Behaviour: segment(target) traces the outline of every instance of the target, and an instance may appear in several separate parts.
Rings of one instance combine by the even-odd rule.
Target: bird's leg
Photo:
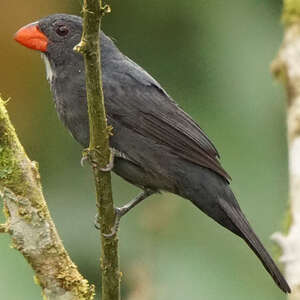
[[[111,228],[111,233],[107,234],[103,234],[104,237],[111,237],[115,235],[117,233],[119,226],[121,218],[122,217],[138,204],[150,196],[155,193],[157,193],[157,191],[149,189],[145,189],[132,200],[125,205],[121,207],[116,207],[115,210],[115,223],[112,229]],[[98,214],[96,217],[96,221],[95,226],[97,229],[101,229],[100,228],[98,220]]]
[[[93,156],[92,151],[94,151],[99,153],[101,152],[97,149],[95,149],[91,150],[90,148],[85,148],[82,152],[82,157],[80,161],[81,166],[84,167],[84,163],[87,161],[88,163],[94,167],[97,167],[98,165],[96,161],[92,158]]]
[[[149,189],[145,189],[133,199],[125,205],[124,206],[115,208],[116,212],[116,213],[119,217],[120,218],[130,211],[133,208],[138,204],[150,196],[156,193],[157,193],[157,191]]]

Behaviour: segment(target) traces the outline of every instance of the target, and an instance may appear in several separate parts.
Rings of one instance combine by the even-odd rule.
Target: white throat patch
[[[46,69],[46,74],[48,82],[51,84],[52,81],[54,76],[54,73],[52,69],[49,61],[47,57],[44,53],[41,53],[41,56],[44,61]]]

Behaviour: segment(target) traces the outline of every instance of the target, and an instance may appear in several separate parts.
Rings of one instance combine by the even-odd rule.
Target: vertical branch
[[[112,197],[111,176],[110,172],[102,172],[99,167],[105,167],[110,163],[111,155],[109,145],[109,137],[111,129],[107,124],[102,86],[101,69],[100,40],[99,41],[101,20],[102,15],[109,10],[108,6],[102,7],[102,0],[84,0],[83,11],[83,32],[81,42],[74,49],[80,52],[84,55],[86,80],[87,100],[88,106],[90,133],[90,143],[89,148],[85,151],[92,163],[95,181],[97,201],[97,206],[99,210],[99,219],[102,236],[101,237],[102,244],[101,257],[102,281],[102,300],[120,300],[120,278],[118,248],[118,239],[116,233],[111,237],[106,237],[103,233],[108,234],[114,226],[115,220],[115,214]]]
[[[275,76],[283,81],[287,95],[287,120],[289,160],[289,177],[290,181],[289,186],[290,208],[289,214],[290,222],[287,236],[280,233],[275,233],[272,238],[278,243],[282,250],[282,255],[280,259],[284,265],[286,277],[292,290],[289,299],[300,300],[300,4],[299,0],[284,0],[283,20],[285,27],[284,40],[277,56],[272,65],[272,70]]]

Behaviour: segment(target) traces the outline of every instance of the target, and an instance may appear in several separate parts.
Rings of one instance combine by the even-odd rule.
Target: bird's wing
[[[115,68],[115,80],[111,80],[110,84],[115,81],[120,92],[109,95],[110,101],[114,103],[115,108],[111,109],[111,113],[117,113],[111,118],[118,119],[122,122],[122,126],[126,126],[141,135],[151,139],[156,143],[167,146],[169,151],[186,160],[210,169],[221,175],[228,180],[232,179],[222,167],[218,159],[219,155],[216,149],[205,133],[202,130],[171,98],[151,76],[135,63],[125,57],[127,59]],[[112,86],[110,90],[116,90]]]
[[[143,121],[143,126],[136,128],[136,131],[144,135],[151,136],[156,141],[169,147],[172,152],[185,159],[194,163],[211,169],[218,173],[227,179],[231,178],[221,166],[217,156],[217,152],[211,147],[211,143],[206,136],[205,136],[200,128],[193,128],[190,126],[181,125],[187,120],[182,118],[183,123],[177,123],[176,118],[171,118],[167,115],[160,112],[153,113],[145,113],[142,115]],[[188,116],[184,117],[188,119]]]

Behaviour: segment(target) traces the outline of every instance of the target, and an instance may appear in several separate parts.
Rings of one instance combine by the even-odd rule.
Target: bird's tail
[[[286,293],[290,293],[291,291],[289,286],[285,279],[270,256],[267,251],[262,244],[259,239],[253,231],[246,218],[238,206],[233,206],[229,204],[226,200],[219,199],[219,203],[220,207],[227,216],[231,221],[238,231],[234,230],[248,245],[253,251],[260,260],[265,268],[269,273],[273,279],[280,289]]]
[[[242,212],[236,199],[228,183],[225,179],[208,169],[192,165],[188,165],[188,167],[185,171],[185,176],[180,177],[180,185],[178,185],[178,193],[183,197],[190,200],[195,205],[206,214],[217,222],[243,239],[253,251],[262,263],[267,271],[281,290],[286,293],[290,293],[290,288],[283,276],[270,256],[252,229],[246,218]]]

